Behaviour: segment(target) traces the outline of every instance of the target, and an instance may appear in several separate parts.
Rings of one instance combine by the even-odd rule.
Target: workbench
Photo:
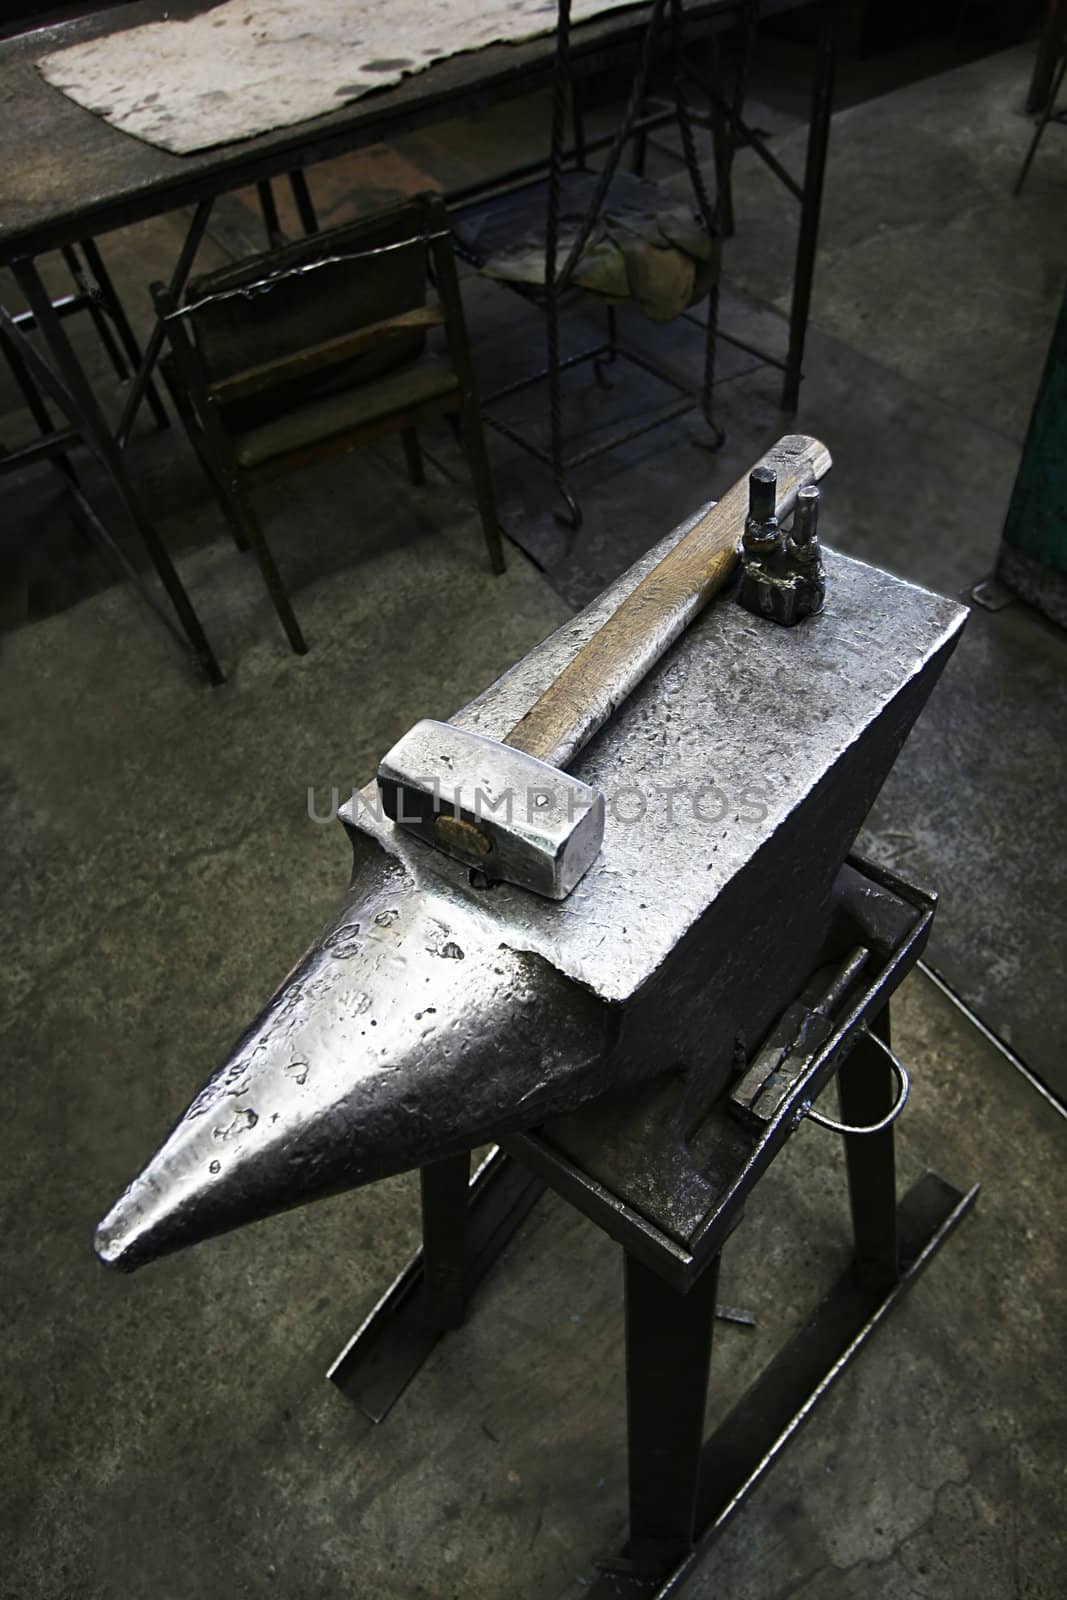
[[[35,64],[50,52],[144,23],[188,16],[208,8],[199,0],[142,0],[134,4],[32,31],[0,44],[0,140],[5,153],[5,202],[0,224],[0,266],[10,266],[34,315],[76,416],[77,430],[106,468],[147,541],[150,524],[120,457],[164,337],[159,325],[147,343],[142,368],[131,384],[116,435],[112,433],[39,275],[34,259],[44,252],[192,206],[194,215],[168,287],[177,297],[185,286],[216,197],[448,119],[476,113],[500,99],[527,93],[551,81],[555,58],[555,34],[457,55],[326,115],[230,144],[179,157],[123,133],[46,83]],[[779,364],[784,371],[783,406],[797,405],[812,281],[832,99],[834,22],[839,0],[758,0],[761,19],[811,4],[822,18],[812,93],[812,113],[803,184],[784,175],[801,206],[787,354]],[[643,34],[650,7],[638,5],[577,26],[571,41],[572,66],[585,76],[626,61]],[[686,8],[686,29],[696,35],[727,29],[744,13],[749,0],[693,0]],[[166,576],[156,561],[194,651],[211,678],[222,676],[174,572]],[[738,124],[737,135],[783,176],[781,167],[755,134],[746,138]]]

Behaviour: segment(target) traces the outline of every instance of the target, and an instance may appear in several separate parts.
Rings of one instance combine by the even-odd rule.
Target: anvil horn
[[[572,1084],[605,1053],[604,1024],[591,999],[539,956],[506,949],[457,904],[421,885],[373,840],[355,835],[356,867],[344,905],[193,1102],[141,1175],[136,1178],[97,1228],[94,1246],[102,1261],[126,1270],[238,1226],[409,1168],[425,1159],[475,1147],[508,1124],[529,1125],[557,1097],[560,1078]]]

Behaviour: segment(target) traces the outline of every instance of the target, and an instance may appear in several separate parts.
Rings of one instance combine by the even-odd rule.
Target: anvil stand
[[[641,1600],[674,1594],[823,1397],[944,1243],[976,1199],[929,1172],[897,1204],[892,1116],[899,1097],[889,1058],[889,999],[924,949],[937,900],[877,866],[853,856],[839,874],[829,932],[801,997],[783,996],[783,1015],[738,1078],[680,1142],[679,1105],[688,1090],[669,1072],[639,1093],[602,1101],[531,1133],[509,1136],[470,1179],[468,1153],[422,1169],[423,1245],[335,1362],[328,1376],[374,1421],[382,1420],[444,1332],[462,1323],[471,1292],[548,1185],[624,1246],[630,1537],[617,1557],[597,1562],[600,1575],[588,1592],[601,1600]],[[849,1195],[855,1244],[852,1264],[705,1443],[702,1438],[721,1252],[755,1184],[833,1075],[837,1075]]]

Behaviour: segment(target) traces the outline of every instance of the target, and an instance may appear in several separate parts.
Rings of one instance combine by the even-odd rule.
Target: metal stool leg
[[[899,1277],[894,1131],[892,1126],[876,1134],[843,1134],[856,1253],[855,1270],[865,1287],[882,1290],[893,1285]],[[838,1092],[843,1122],[860,1127],[878,1122],[891,1110],[897,1092],[891,1065],[881,1050],[862,1035],[838,1073]],[[888,1046],[891,1042],[888,1004],[872,1023],[872,1029]]]
[[[655,1273],[627,1253],[625,1262],[626,1369],[628,1432],[630,1537],[625,1556],[631,1567],[655,1574],[676,1564],[692,1547],[696,1522],[705,1408],[720,1259],[715,1256],[687,1294],[676,1293]]]

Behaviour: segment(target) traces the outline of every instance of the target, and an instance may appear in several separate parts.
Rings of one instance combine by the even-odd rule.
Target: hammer
[[[376,777],[385,815],[479,873],[481,882],[506,881],[557,901],[566,897],[596,859],[603,839],[605,808],[602,794],[562,770],[605,723],[733,572],[748,518],[755,514],[762,527],[775,518],[781,521],[791,513],[799,489],[824,477],[831,465],[830,453],[819,440],[803,435],[784,435],[695,525],[629,595],[501,742],[448,723],[422,719],[383,757]]]

